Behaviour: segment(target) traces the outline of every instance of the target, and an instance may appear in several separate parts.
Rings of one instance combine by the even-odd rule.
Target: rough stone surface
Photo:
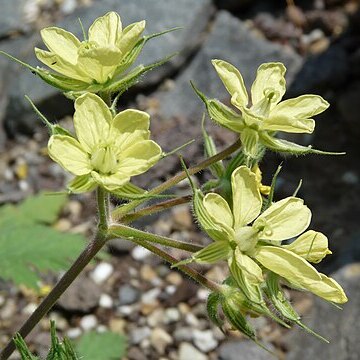
[[[311,359],[326,360],[355,360],[359,358],[360,348],[359,338],[360,328],[359,318],[360,306],[360,263],[354,263],[341,269],[332,276],[340,283],[349,298],[349,302],[343,305],[343,310],[339,311],[321,299],[316,299],[312,312],[307,317],[307,325],[315,331],[328,339],[331,343],[326,345],[317,339],[297,329],[293,331],[290,341],[292,344],[287,360]]]
[[[193,346],[188,343],[184,342],[180,344],[179,353],[179,360],[190,360],[188,359],[195,360],[206,360],[209,358],[208,357],[199,351]]]
[[[241,341],[232,341],[226,342],[221,345],[219,349],[219,360],[238,360],[241,355],[241,360],[267,360],[271,358],[271,355],[253,342],[248,340]]]
[[[13,0],[9,1],[3,0],[1,2],[1,8],[0,31],[0,38],[8,35],[13,32],[18,31],[24,29],[24,17],[25,13],[24,8],[27,0]]]
[[[61,297],[57,304],[66,310],[72,312],[83,312],[85,313],[90,311],[98,305],[101,294],[100,288],[89,278],[84,276],[79,276],[69,288]]]

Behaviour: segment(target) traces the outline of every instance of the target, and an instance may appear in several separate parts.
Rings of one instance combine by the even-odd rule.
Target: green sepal
[[[282,167],[280,164],[277,169],[272,178],[272,180],[269,194],[266,200],[263,201],[262,210],[262,212],[266,210],[266,209],[270,207],[273,201],[277,178],[282,168]]]
[[[205,157],[209,158],[217,154],[218,152],[216,146],[212,137],[208,134],[204,125],[205,116],[203,116],[202,123],[202,133],[204,141]],[[225,169],[222,161],[221,160],[217,162],[210,165],[209,168],[214,177],[219,178],[223,176]]]
[[[68,183],[67,186],[68,190],[72,193],[80,193],[89,192],[95,189],[98,185],[93,179],[90,174],[86,174],[86,175],[77,176]]]
[[[326,155],[344,155],[346,152],[339,152],[341,153],[333,152],[328,152],[314,149],[310,146],[304,146],[281,139],[276,138],[272,136],[265,132],[260,132],[259,134],[261,141],[263,145],[272,150],[276,152],[281,152],[288,153],[296,155],[315,154]]]
[[[193,207],[196,218],[204,231],[213,239],[217,241],[224,241],[224,237],[222,232],[218,227],[217,225],[213,223],[209,217],[206,209],[203,204],[203,200],[204,196],[200,189],[194,190],[193,201]]]
[[[223,328],[224,322],[219,316],[219,308],[220,304],[221,296],[219,293],[215,292],[211,292],[208,297],[206,306],[209,319],[223,332],[224,332]]]
[[[240,132],[244,129],[244,125],[242,116],[238,114],[233,110],[222,103],[216,99],[209,99],[198,89],[196,87],[193,82],[190,82],[194,90],[199,97],[204,103],[211,119],[217,123],[231,130],[236,132]]]
[[[110,193],[121,199],[130,200],[150,199],[163,198],[175,198],[178,196],[175,194],[165,194],[167,195],[159,194],[149,194],[149,192],[129,182],[125,185],[115,190],[111,190]]]
[[[329,343],[329,341],[309,328],[301,322],[301,318],[294,309],[290,303],[287,299],[283,291],[280,286],[279,281],[279,276],[272,272],[269,272],[266,279],[266,287],[264,288],[264,292],[278,312],[287,320],[298,325],[300,327],[306,331],[324,342]]]
[[[21,360],[39,360],[39,358],[31,354],[30,350],[28,349],[27,345],[22,337],[18,332],[14,337],[13,340],[16,347],[21,356]]]
[[[171,32],[181,29],[182,28],[176,27],[162,32],[156,33],[150,35],[144,36],[140,39],[137,42],[134,46],[127,54],[125,57],[118,66],[114,75],[115,76],[122,74],[125,71],[134,63],[140,54],[140,53],[147,42],[152,39],[168,33]]]

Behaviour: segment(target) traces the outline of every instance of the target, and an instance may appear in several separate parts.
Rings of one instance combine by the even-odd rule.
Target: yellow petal
[[[82,146],[88,153],[92,153],[97,145],[106,142],[109,138],[110,124],[112,120],[112,116],[108,107],[101,98],[94,94],[90,93],[86,93],[78,98],[75,102],[74,124],[77,136]]]
[[[92,83],[92,78],[85,73],[79,66],[71,64],[56,54],[39,49],[35,47],[35,54],[38,60],[40,61],[50,68],[59,73],[68,77],[88,83]]]
[[[77,140],[69,136],[59,135],[55,135],[50,137],[48,144],[48,149],[49,155],[53,160],[61,165],[65,169],[75,175],[83,175],[87,174],[91,172],[90,160],[88,155]]]
[[[286,90],[286,82],[284,77],[286,70],[285,66],[281,63],[264,63],[258,67],[256,78],[251,88],[251,92],[252,104],[255,105],[257,104],[265,98],[271,97],[271,102],[273,106],[279,102],[283,96]]]
[[[119,162],[118,169],[119,172],[124,173],[131,177],[132,176],[138,175],[148,170],[152,166],[160,159],[162,152],[161,148],[158,144],[151,140],[143,140],[131,146],[123,151],[120,155],[118,159]]]
[[[82,49],[79,53],[78,62],[78,66],[82,68],[86,69],[88,75],[98,83],[102,84],[108,81],[112,77],[121,61],[122,57],[122,53],[117,48],[113,47],[100,47],[102,48]]]
[[[233,104],[234,105],[241,108],[247,106],[248,102],[248,96],[244,82],[241,74],[234,66],[229,63],[222,60],[217,60],[215,59],[211,61],[224,85],[232,97],[236,92],[236,97],[233,99],[235,100]]]
[[[232,174],[231,180],[233,199],[233,204],[234,226],[235,230],[252,222],[260,213],[262,204],[262,200],[257,183],[255,174],[250,171],[250,169],[245,166],[239,166]]]
[[[309,261],[313,263],[318,263],[327,255],[332,253],[328,248],[328,240],[326,236],[322,233],[310,230],[303,234],[290,244],[288,245],[283,245],[284,248],[293,252]]]
[[[148,130],[150,122],[150,115],[145,112],[133,109],[128,109],[121,112],[116,115],[113,120],[112,124],[112,128],[114,128],[120,133],[131,133],[137,130]]]
[[[145,28],[146,23],[145,20],[131,24],[124,29],[121,38],[118,39],[117,46],[120,50],[122,53],[124,55],[131,50],[139,39],[141,35]]]
[[[256,219],[253,225],[257,229],[262,231],[259,237],[264,240],[273,240],[278,241],[288,239],[297,236],[306,230],[310,223],[311,219],[311,212],[302,199],[294,197],[288,197],[273,204]]]
[[[71,64],[75,65],[77,61],[78,49],[81,43],[73,34],[60,28],[54,27],[49,27],[41,30],[40,34],[41,34],[42,39],[49,50]]]
[[[290,251],[283,248],[272,246],[259,246],[255,255],[256,260],[266,268],[283,277],[296,286],[307,289],[311,289],[322,280],[321,276],[314,267],[301,257]]]
[[[208,193],[203,200],[203,204],[209,217],[212,221],[214,223],[219,226],[219,228],[223,231],[225,239],[229,240],[234,238],[234,232],[232,228],[233,224],[233,216],[226,200],[216,193]]]
[[[308,289],[316,295],[326,300],[336,303],[347,303],[348,299],[343,289],[334,279],[330,278],[323,274],[319,274],[321,275],[321,280],[319,283],[315,284]]]
[[[90,41],[95,41],[99,45],[105,47],[111,45],[115,46],[121,38],[122,26],[120,16],[115,12],[109,12],[103,16],[96,19],[89,29],[88,35]]]
[[[237,266],[242,270],[245,276],[251,284],[259,284],[264,281],[262,270],[258,264],[252,259],[248,256],[243,253],[237,248],[236,249],[234,255],[236,262]]]

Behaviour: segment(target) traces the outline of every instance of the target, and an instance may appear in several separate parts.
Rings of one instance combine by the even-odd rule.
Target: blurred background
[[[188,166],[202,159],[201,116],[205,109],[189,85],[190,79],[207,95],[229,104],[229,98],[210,63],[213,58],[228,60],[240,70],[249,88],[257,68],[262,62],[281,61],[287,66],[287,98],[313,92],[321,95],[332,104],[325,113],[316,117],[316,129],[313,135],[288,136],[287,139],[328,151],[346,151],[346,156],[310,156],[285,158],[268,153],[262,163],[264,182],[269,182],[278,165],[283,164],[277,187],[276,198],[290,196],[303,178],[300,194],[313,212],[311,228],[326,233],[333,254],[318,266],[320,270],[335,277],[345,289],[350,300],[342,310],[300,292],[288,292],[292,302],[306,324],[332,341],[329,346],[296,329],[288,331],[263,318],[251,319],[261,338],[281,359],[326,359],[347,360],[360,358],[359,324],[360,252],[360,146],[360,2],[355,0],[266,1],[262,0],[102,0],[0,0],[0,49],[32,65],[39,65],[33,53],[34,46],[44,47],[38,34],[41,28],[55,24],[80,36],[79,17],[86,28],[98,17],[111,10],[120,13],[124,25],[143,19],[147,20],[147,34],[179,26],[183,28],[147,43],[138,63],[148,64],[174,52],[180,52],[172,61],[148,74],[119,101],[120,108],[133,107],[150,112],[152,135],[166,152],[192,139],[197,141],[182,151]],[[66,268],[67,260],[76,256],[94,228],[95,204],[91,194],[69,197],[34,196],[40,191],[63,191],[69,176],[56,164],[51,162],[46,153],[47,131],[37,118],[23,95],[27,94],[49,119],[71,128],[72,103],[56,90],[46,85],[29,71],[2,56],[0,66],[0,348],[28,316]],[[206,291],[144,250],[117,239],[91,264],[28,338],[31,348],[43,357],[49,345],[49,318],[55,319],[59,336],[67,336],[85,348],[89,346],[88,332],[117,334],[112,355],[94,355],[85,359],[104,360],[121,358],[135,360],[156,359],[202,360],[269,359],[270,355],[236,332],[232,332],[226,337],[210,323],[206,315]],[[203,244],[209,242],[193,222],[190,207],[184,205],[158,216],[137,221],[139,227],[166,236]],[[136,177],[135,183],[149,189],[181,169],[177,155],[162,160],[148,175]],[[207,121],[206,126],[220,150],[235,140],[234,134]],[[39,251],[41,234],[49,235],[43,241],[44,246],[61,232],[67,232],[64,242],[53,244],[52,254]],[[225,266],[202,267],[206,276],[221,282],[226,276]],[[39,227],[34,233],[16,233],[23,223],[29,226],[29,218]],[[184,181],[174,190],[180,194],[189,194],[189,186]],[[205,171],[196,178],[201,182],[208,177]],[[184,258],[186,254],[173,250],[175,257]]]

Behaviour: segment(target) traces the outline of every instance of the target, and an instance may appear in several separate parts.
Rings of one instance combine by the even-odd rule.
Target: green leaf
[[[63,194],[52,196],[42,193],[40,195],[26,199],[23,203],[17,206],[7,205],[0,209],[0,277],[6,280],[12,281],[18,285],[22,284],[36,289],[38,286],[40,271],[57,271],[66,269],[71,261],[78,255],[84,246],[85,240],[81,235],[62,233],[48,226],[55,221],[60,210],[68,198]]]
[[[121,359],[125,355],[126,347],[126,338],[120,335],[115,333],[109,332],[98,333],[93,331],[85,334],[82,336],[76,347],[77,351],[83,360],[116,360]]]

